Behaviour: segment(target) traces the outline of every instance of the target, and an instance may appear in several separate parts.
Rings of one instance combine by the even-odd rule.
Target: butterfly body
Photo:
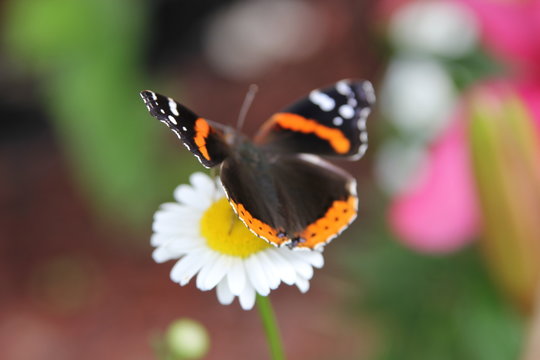
[[[320,248],[342,232],[356,218],[358,201],[355,179],[344,170],[324,160],[321,156],[355,160],[362,156],[367,147],[366,120],[375,98],[370,82],[343,80],[329,88],[312,91],[309,96],[270,118],[262,127],[253,142],[233,129],[200,117],[172,99],[150,91],[143,91],[141,95],[150,113],[168,126],[205,167],[219,167],[221,182],[233,209],[248,228],[258,236],[277,246],[285,245],[297,249],[313,249]]]

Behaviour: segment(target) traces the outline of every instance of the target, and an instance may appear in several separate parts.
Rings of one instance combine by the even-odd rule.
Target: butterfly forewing
[[[189,109],[170,98],[151,91],[146,90],[141,92],[141,96],[145,103],[150,114],[165,124],[181,139],[183,143],[199,160],[203,166],[209,168],[219,164],[226,158],[230,150],[224,136],[223,132],[209,121],[197,115]]]
[[[275,114],[262,126],[256,138],[256,142],[267,148],[275,149],[280,152],[307,153],[325,156],[337,156],[356,160],[364,154],[367,148],[367,136],[366,121],[375,100],[373,88],[369,81],[363,81],[341,80],[332,87],[314,90],[305,98],[295,103],[281,112]]]

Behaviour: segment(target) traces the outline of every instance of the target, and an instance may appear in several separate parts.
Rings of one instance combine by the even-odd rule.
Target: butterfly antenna
[[[239,132],[241,130],[244,124],[246,117],[248,111],[258,90],[258,86],[255,84],[251,84],[246,95],[240,111],[236,128]]]

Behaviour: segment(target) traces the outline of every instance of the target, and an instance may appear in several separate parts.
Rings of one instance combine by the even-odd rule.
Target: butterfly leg
[[[228,235],[230,236],[233,230],[235,225],[239,222],[240,222],[237,216],[234,212],[231,211],[231,219],[230,226],[228,231]]]

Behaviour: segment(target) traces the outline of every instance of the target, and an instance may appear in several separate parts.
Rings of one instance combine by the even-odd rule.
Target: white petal
[[[181,258],[173,267],[170,274],[171,280],[178,283],[183,286],[188,283],[195,274],[201,269],[205,262],[206,255],[206,251],[195,251]]]
[[[231,268],[231,257],[227,255],[219,255],[218,257],[212,265],[210,270],[205,279],[203,284],[204,289],[208,290],[213,288],[221,281]]]
[[[191,207],[186,207],[180,210],[159,210],[155,213],[154,218],[154,223],[171,223],[175,225],[182,224],[190,224],[194,221],[199,221],[203,214],[203,210]]]
[[[154,233],[151,237],[150,242],[151,246],[156,247],[160,246],[166,243],[170,240],[170,237],[161,235],[162,234]]]
[[[198,217],[197,220],[185,221],[154,221],[153,226],[153,232],[167,235],[188,236],[197,236],[200,231],[198,224],[199,224]]]
[[[258,260],[261,264],[269,285],[270,289],[274,290],[278,287],[281,281],[278,272],[277,267],[270,259],[267,255],[265,251],[261,251],[253,255],[258,258]]]
[[[211,289],[206,287],[206,281],[211,273],[213,267],[218,259],[220,255],[219,253],[209,250],[208,253],[209,255],[202,267],[198,275],[197,274],[196,284],[197,288],[203,291],[209,290]]]
[[[318,268],[322,268],[324,265],[324,258],[321,252],[316,250],[306,253],[302,253],[302,255],[313,267]]]
[[[193,186],[198,194],[202,196],[206,196],[210,200],[212,200],[214,196],[213,196],[216,191],[216,183],[207,175],[201,172],[195,172],[190,177],[190,181]]]
[[[265,296],[269,294],[270,290],[269,285],[263,270],[257,258],[253,256],[249,256],[244,262],[245,270],[250,283],[255,289],[259,294]]]
[[[189,236],[174,236],[158,234],[154,234],[151,240],[151,244],[156,247],[163,248],[161,251],[168,251],[173,256],[178,257],[204,245],[204,241],[202,238]]]
[[[296,282],[296,272],[294,268],[291,263],[280,254],[281,249],[267,249],[266,254],[274,264],[276,268],[278,275],[285,284],[292,285]]]
[[[194,210],[191,206],[179,204],[180,203],[166,203],[161,205],[159,209],[156,213],[155,217],[160,215],[163,214],[176,214],[181,217],[182,216],[187,216],[191,215],[194,211]],[[198,209],[195,211],[200,212]]]
[[[298,275],[299,273],[300,277],[302,277],[308,280],[312,278],[314,273],[313,268],[311,265],[305,263],[301,263],[303,264],[302,266],[298,266],[296,267]]]
[[[153,252],[152,255],[153,260],[158,263],[162,263],[173,259],[177,259],[181,256],[170,251],[164,246],[156,248]]]
[[[231,259],[233,262],[228,274],[227,275],[228,284],[230,289],[233,294],[239,296],[243,291],[246,284],[246,275],[242,259],[236,258]]]
[[[170,211],[181,212],[186,210],[187,209],[191,209],[187,206],[183,205],[176,202],[167,202],[169,203],[165,203],[161,204],[159,212],[160,211]]]
[[[184,223],[190,223],[194,221],[198,221],[202,216],[202,211],[198,209],[190,208],[180,211],[176,211],[160,210],[155,213],[154,218],[154,222],[167,222],[175,224]]]
[[[248,282],[244,288],[244,291],[240,294],[239,299],[240,304],[243,310],[248,310],[252,309],[255,303],[256,295],[254,288]]]
[[[309,281],[306,279],[299,277],[298,276],[296,283],[296,285],[301,292],[304,293],[308,291],[310,286]]]
[[[183,204],[185,204],[197,209],[204,210],[208,208],[211,205],[210,198],[200,194],[194,190],[191,186],[182,184],[177,187],[174,192],[174,196],[177,201]]]
[[[301,276],[306,279],[310,279],[313,275],[313,269],[310,264],[305,261],[308,259],[304,259],[301,255],[308,254],[306,253],[302,253],[290,251],[287,251],[287,249],[283,249],[285,250],[281,252],[281,255],[285,256],[292,264],[297,273]]]
[[[205,247],[205,242],[203,238],[196,236],[197,237],[185,236],[180,237],[176,237],[162,246],[166,247],[170,251],[176,253],[189,253],[195,249]]]
[[[223,305],[227,305],[231,304],[234,299],[234,295],[230,290],[226,280],[224,278],[217,286],[216,292],[217,292],[218,301]]]

